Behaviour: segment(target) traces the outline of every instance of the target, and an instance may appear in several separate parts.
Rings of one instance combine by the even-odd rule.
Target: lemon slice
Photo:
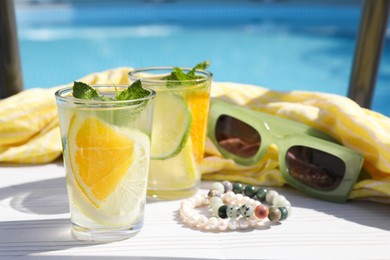
[[[192,117],[190,110],[183,97],[173,93],[161,91],[156,95],[153,119],[152,137],[151,158],[154,159],[165,159],[170,158],[178,154],[182,149],[186,143],[191,129]]]
[[[141,218],[140,214],[143,210],[147,183],[148,159],[150,141],[148,136],[138,131],[121,129],[110,125],[95,117],[89,117],[85,118],[74,114],[69,125],[68,138],[68,159],[73,175],[67,179],[70,187],[72,203],[88,218],[102,225],[119,226],[126,226]]]

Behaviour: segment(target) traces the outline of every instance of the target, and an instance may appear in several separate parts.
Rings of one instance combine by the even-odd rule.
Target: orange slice
[[[82,192],[97,209],[116,189],[128,172],[133,162],[134,141],[114,127],[95,117],[83,118],[74,114],[70,122],[68,133],[68,144],[70,165],[77,184]]]
[[[205,147],[206,129],[207,120],[209,108],[209,92],[201,92],[199,93],[192,93],[187,96],[189,106],[192,113],[192,128],[190,133],[190,137],[192,142],[193,152],[196,162],[199,163],[202,161]]]

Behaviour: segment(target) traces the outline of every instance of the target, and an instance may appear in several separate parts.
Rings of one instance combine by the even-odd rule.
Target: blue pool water
[[[40,6],[36,4],[16,4],[21,57],[25,88],[40,87],[51,87],[71,82],[89,73],[122,66],[141,67],[159,65],[192,66],[203,60],[210,60],[212,64],[209,70],[214,73],[216,81],[227,81],[253,84],[280,91],[299,90],[319,91],[346,95],[350,76],[360,16],[360,5],[313,5],[273,4],[268,4],[261,1],[229,1],[223,5],[217,1],[200,1],[196,3],[168,1],[117,1],[107,4],[90,4],[86,1],[60,1],[56,4]],[[387,89],[390,85],[390,39],[387,35],[382,61],[380,67],[372,109],[390,116],[390,93]]]

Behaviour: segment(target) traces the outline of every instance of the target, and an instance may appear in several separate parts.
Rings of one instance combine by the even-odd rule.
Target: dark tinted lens
[[[261,138],[259,134],[256,129],[249,125],[233,117],[225,115],[221,115],[217,120],[216,128],[215,133],[216,139],[220,146],[229,152],[235,155],[240,157],[247,158],[254,156],[258,151],[260,147],[261,143]]]
[[[306,185],[319,190],[332,190],[338,187],[344,176],[346,167],[343,161],[339,158],[333,155],[313,148],[302,146],[294,146],[289,148],[286,155],[286,166],[290,175],[300,182]]]

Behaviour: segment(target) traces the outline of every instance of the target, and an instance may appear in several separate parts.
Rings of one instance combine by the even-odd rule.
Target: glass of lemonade
[[[151,67],[133,70],[129,74],[130,82],[141,80],[143,86],[155,90],[156,94],[153,121],[151,152],[151,161],[148,182],[147,195],[152,198],[168,200],[188,197],[196,193],[199,187],[201,176],[197,165],[200,163],[203,158],[206,134],[206,129],[210,98],[210,92],[212,80],[212,74],[204,70],[195,70],[196,79],[186,80],[167,80],[166,78],[174,69],[174,67]],[[193,69],[190,68],[180,68],[185,74]]]
[[[155,94],[154,90],[148,90],[149,94],[143,98],[132,100],[110,101],[75,99],[72,94],[72,87],[59,89],[55,94],[58,110],[62,140],[64,164],[65,168],[73,234],[79,239],[108,241],[125,239],[134,235],[142,229],[150,156],[150,138],[151,134],[153,106]],[[115,96],[116,91],[123,89],[127,86],[95,86],[93,87],[105,96]]]

